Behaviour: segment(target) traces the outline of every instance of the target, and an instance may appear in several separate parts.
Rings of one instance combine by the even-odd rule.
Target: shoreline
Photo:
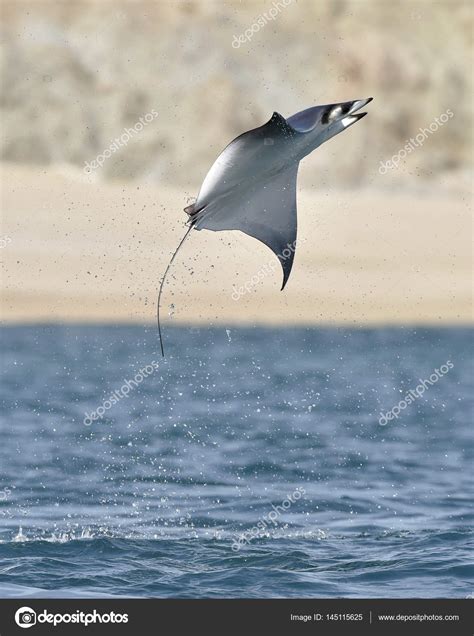
[[[345,326],[398,325],[472,325],[472,265],[470,196],[446,193],[426,197],[408,192],[386,193],[365,188],[359,191],[298,191],[299,240],[292,273],[284,292],[280,292],[282,273],[276,257],[261,243],[239,232],[194,231],[175,260],[162,293],[162,324],[315,325]],[[0,251],[2,267],[2,324],[49,323],[86,323],[155,324],[158,284],[183,231],[185,197],[180,190],[136,183],[91,183],[57,170],[2,164],[2,237],[9,237]],[[236,300],[235,289],[245,290]]]

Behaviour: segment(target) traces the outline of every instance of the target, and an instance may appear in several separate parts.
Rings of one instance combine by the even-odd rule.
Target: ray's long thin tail
[[[189,234],[193,227],[194,226],[190,225],[187,230],[173,254],[171,259],[166,269],[161,282],[158,295],[157,306],[157,322],[160,342],[161,352],[164,358],[164,350],[160,319],[160,301],[164,283],[169,270],[179,250],[182,246]]]

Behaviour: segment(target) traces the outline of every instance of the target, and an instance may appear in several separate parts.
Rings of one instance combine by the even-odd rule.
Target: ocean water
[[[31,326],[2,328],[2,412],[0,428],[0,597],[9,597],[331,597],[466,597],[473,593],[472,422],[472,331],[461,328],[425,329],[218,328],[165,328],[167,358],[160,359],[155,328],[101,326]],[[418,386],[418,394],[390,420],[378,420]]]

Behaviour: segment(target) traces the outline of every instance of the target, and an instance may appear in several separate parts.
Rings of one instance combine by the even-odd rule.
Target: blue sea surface
[[[321,328],[204,328],[166,327],[167,358],[160,358],[156,329],[137,326],[100,326],[24,326],[2,328],[0,455],[0,597],[314,597],[466,597],[473,593],[473,534],[472,331],[467,328],[397,328],[363,329]],[[396,406],[397,417],[379,424],[380,417]],[[417,396],[398,404],[418,386]]]

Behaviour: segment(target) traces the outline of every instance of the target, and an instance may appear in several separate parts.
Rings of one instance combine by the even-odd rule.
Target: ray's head
[[[301,133],[312,133],[319,141],[318,145],[338,134],[352,125],[365,116],[366,112],[357,112],[371,101],[372,97],[369,98],[339,103],[316,106],[300,112],[287,119],[287,122],[292,128]]]

